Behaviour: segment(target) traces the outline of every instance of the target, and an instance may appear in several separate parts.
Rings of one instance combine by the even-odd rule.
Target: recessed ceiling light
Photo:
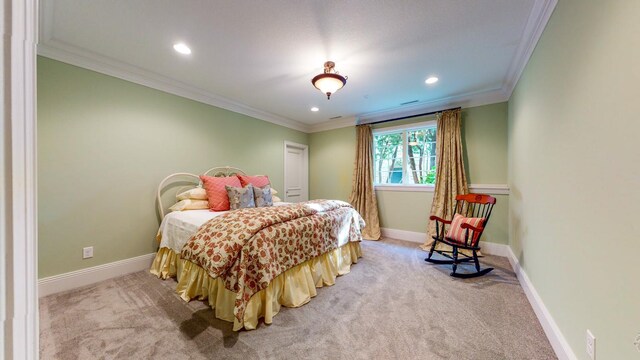
[[[191,54],[191,50],[186,44],[182,43],[177,43],[173,45],[174,50],[178,52],[179,53],[187,55]]]
[[[425,80],[425,83],[430,85],[434,84],[439,81],[438,77],[432,76]]]
[[[313,112],[318,112],[319,110],[319,108],[317,107],[312,107],[310,110]]]

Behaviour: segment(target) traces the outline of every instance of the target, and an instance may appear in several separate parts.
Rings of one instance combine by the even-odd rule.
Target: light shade
[[[182,43],[177,43],[173,45],[174,50],[182,54],[187,55],[191,54],[191,50],[186,44]]]
[[[331,61],[327,61],[324,65],[324,73],[316,76],[311,80],[312,84],[320,91],[327,95],[327,99],[330,99],[331,95],[343,87],[346,83],[347,77],[339,75],[334,69],[335,63]]]
[[[438,77],[432,76],[425,80],[425,83],[430,85],[434,84],[439,81]]]

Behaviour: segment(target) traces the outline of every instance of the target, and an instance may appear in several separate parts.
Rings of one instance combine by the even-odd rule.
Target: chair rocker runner
[[[471,278],[481,276],[490,272],[494,268],[486,268],[481,270],[477,254],[480,249],[479,241],[491,214],[496,198],[483,194],[457,195],[453,219],[446,220],[434,215],[430,215],[430,220],[436,221],[436,235],[432,237],[434,241],[430,249],[429,254],[425,261],[436,264],[452,264],[451,276],[459,278]],[[476,272],[466,273],[456,273],[458,264],[472,261],[475,265]],[[442,243],[451,246],[453,250],[436,250],[437,243]],[[443,260],[431,259],[434,251],[450,260]],[[472,255],[470,256],[460,252],[461,249],[470,251]],[[449,230],[445,232],[445,225],[449,225]]]

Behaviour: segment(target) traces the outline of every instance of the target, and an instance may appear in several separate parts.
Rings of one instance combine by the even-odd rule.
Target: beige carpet
[[[363,257],[350,273],[337,279],[336,285],[319,289],[318,296],[305,306],[295,309],[283,309],[270,326],[262,324],[254,331],[233,332],[231,324],[214,318],[210,309],[201,302],[184,303],[174,292],[174,280],[162,281],[145,272],[139,272],[73,291],[49,296],[40,300],[41,359],[475,359],[555,359],[555,355],[505,258],[487,256],[481,261],[497,268],[485,277],[466,280],[450,278],[448,267],[429,264],[424,261],[426,253],[417,249],[416,244],[393,240],[377,242],[363,242]]]

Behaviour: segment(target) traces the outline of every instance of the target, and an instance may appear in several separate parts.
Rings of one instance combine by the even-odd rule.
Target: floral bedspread
[[[274,278],[285,271],[308,260],[333,250],[351,241],[361,241],[361,228],[365,225],[361,215],[346,202],[335,200],[315,200],[286,206],[239,209],[214,218],[204,224],[182,249],[181,258],[193,262],[202,268],[213,278],[222,278],[227,289],[236,293],[234,314],[238,320],[242,321],[246,305],[252,295],[267,287]]]

